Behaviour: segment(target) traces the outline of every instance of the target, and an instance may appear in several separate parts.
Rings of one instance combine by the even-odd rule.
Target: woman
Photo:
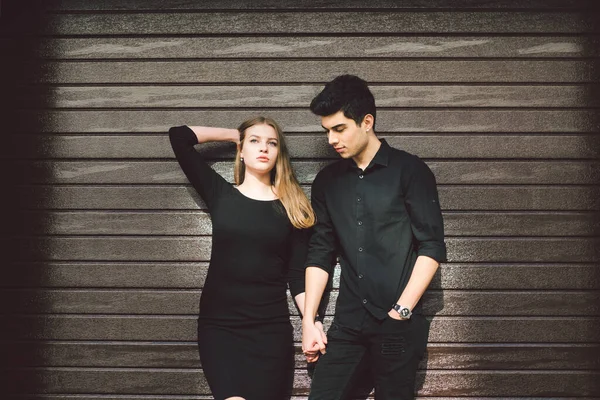
[[[289,398],[293,383],[294,357],[293,333],[289,317],[286,292],[288,284],[300,310],[304,309],[304,263],[306,254],[308,229],[315,223],[314,213],[292,170],[282,131],[272,118],[258,117],[244,122],[238,129],[181,126],[169,129],[170,141],[179,164],[193,186],[205,202],[211,215],[213,230],[212,254],[208,273],[201,297],[198,330],[199,351],[205,375],[215,399],[278,400]],[[210,141],[230,141],[237,144],[234,172],[236,186],[232,186],[206,164],[193,145]]]

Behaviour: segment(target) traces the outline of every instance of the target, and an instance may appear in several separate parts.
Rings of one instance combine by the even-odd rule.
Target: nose
[[[337,138],[337,136],[331,133],[328,136],[328,143],[333,146],[337,144],[339,142],[339,138]]]
[[[262,142],[260,146],[259,151],[266,153],[268,152],[268,144],[264,142]]]

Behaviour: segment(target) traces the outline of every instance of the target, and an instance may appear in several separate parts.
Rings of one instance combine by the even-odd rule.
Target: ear
[[[374,123],[374,118],[372,114],[367,114],[363,119],[362,126],[365,130],[367,132],[372,131]]]

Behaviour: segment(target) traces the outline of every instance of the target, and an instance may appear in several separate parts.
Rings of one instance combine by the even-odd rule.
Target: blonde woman
[[[190,182],[205,202],[211,215],[213,228],[212,253],[208,274],[202,291],[198,329],[198,340],[200,356],[205,375],[215,399],[278,400],[290,398],[293,382],[294,360],[293,330],[290,322],[286,292],[288,285],[301,311],[304,307],[304,267],[309,229],[315,224],[315,215],[292,170],[287,149],[281,129],[274,120],[263,116],[244,121],[237,130],[195,126],[183,126],[170,129],[169,136],[176,158]],[[212,141],[230,141],[237,144],[234,172],[236,187],[230,184],[211,168],[194,148],[196,144]]]

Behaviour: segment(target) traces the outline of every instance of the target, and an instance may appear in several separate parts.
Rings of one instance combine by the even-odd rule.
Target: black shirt
[[[312,204],[317,217],[317,223],[310,241],[306,266],[316,266],[331,274],[334,256],[339,253],[341,268],[340,292],[336,306],[336,318],[342,325],[358,327],[366,310],[379,319],[384,319],[397,301],[408,282],[418,255],[424,255],[441,262],[446,260],[443,225],[434,175],[426,164],[416,156],[390,147],[383,139],[380,148],[370,163],[364,171],[358,168],[352,159],[343,159],[324,168],[316,177],[312,187]],[[420,302],[412,312],[418,313],[422,310]]]
[[[170,128],[169,135],[176,158],[190,182],[205,202],[211,215],[213,232],[211,257],[207,277],[202,291],[200,307],[200,318],[202,322],[228,326],[270,322],[289,322],[289,313],[286,290],[288,285],[293,296],[304,292],[304,263],[306,255],[309,230],[294,228],[279,200],[267,201],[258,200],[247,197],[229,183],[209,166],[194,148],[198,141],[193,131],[187,126]]]

